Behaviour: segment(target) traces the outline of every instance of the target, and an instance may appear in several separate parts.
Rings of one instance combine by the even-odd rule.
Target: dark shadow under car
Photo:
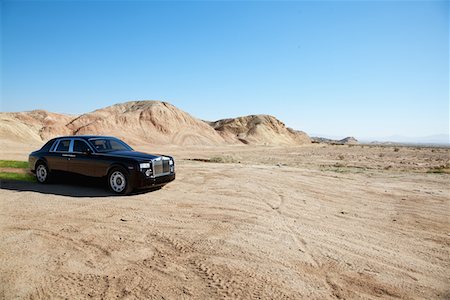
[[[44,194],[48,194],[72,197],[106,197],[117,196],[119,195],[101,187],[104,183],[104,179],[97,179],[93,180],[88,178],[68,176],[60,176],[51,183],[43,185],[37,182],[16,181],[10,180],[0,180],[0,188],[2,189],[23,192],[35,192]],[[144,189],[135,190],[129,195],[136,195],[155,191],[161,189],[161,187],[155,187]]]

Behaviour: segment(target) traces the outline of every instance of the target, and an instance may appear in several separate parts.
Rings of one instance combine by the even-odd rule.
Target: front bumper
[[[134,188],[147,188],[158,187],[163,186],[172,181],[175,180],[175,173],[172,173],[167,175],[161,176],[154,178],[150,178],[141,173],[139,173],[135,178],[133,184]]]

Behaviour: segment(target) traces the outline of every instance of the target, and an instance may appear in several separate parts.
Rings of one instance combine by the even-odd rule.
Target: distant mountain
[[[365,142],[388,143],[392,143],[415,144],[427,144],[450,145],[450,134],[438,134],[436,135],[425,136],[417,137],[411,137],[399,135],[395,135],[386,137],[380,137],[368,138],[360,139]]]
[[[332,139],[320,137],[311,137],[312,142],[315,143],[320,143],[335,144],[342,145],[353,144],[357,144],[359,143],[357,139],[353,137],[347,137],[343,139],[338,140],[336,139]]]

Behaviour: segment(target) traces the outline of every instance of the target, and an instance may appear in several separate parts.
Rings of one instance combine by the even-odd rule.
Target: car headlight
[[[148,178],[149,177],[152,175],[152,171],[153,170],[150,169],[146,170],[145,174]]]
[[[170,172],[173,173],[174,173],[174,163],[173,159],[170,159],[169,164],[170,168]]]
[[[149,169],[150,167],[150,163],[140,163],[140,169]]]

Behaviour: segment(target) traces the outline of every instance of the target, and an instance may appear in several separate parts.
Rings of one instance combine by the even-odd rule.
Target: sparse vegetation
[[[0,168],[4,168],[2,172],[0,172],[0,180],[7,180],[26,181],[33,182],[35,181],[35,177],[31,174],[27,173],[22,169],[27,169],[28,167],[28,162],[24,161],[4,160],[0,160]],[[15,172],[9,172],[4,169],[19,169],[17,170],[12,170]]]
[[[232,156],[228,155],[224,155],[226,156],[215,156],[211,158],[190,158],[185,160],[201,162],[214,163],[240,163],[242,162]]]
[[[35,177],[30,174],[26,173],[22,173],[4,172],[0,172],[0,180],[10,180],[19,181],[36,182]]]
[[[443,165],[432,168],[427,171],[427,173],[444,174],[450,174],[450,163],[445,164],[447,165]]]
[[[234,157],[227,155],[223,156],[217,156],[210,158],[210,160],[208,161],[215,163],[237,163],[237,161]]]
[[[337,166],[335,163],[335,165],[328,167],[323,167],[322,166],[321,171],[325,171],[339,173],[362,173],[367,170],[364,168],[355,167]]]
[[[0,160],[0,168],[28,168],[28,162],[24,161],[5,160]]]
[[[396,147],[394,148],[394,152],[399,152],[400,150],[400,148]]]

